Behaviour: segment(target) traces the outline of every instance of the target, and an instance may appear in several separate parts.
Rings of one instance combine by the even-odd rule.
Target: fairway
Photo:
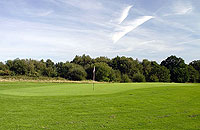
[[[23,82],[0,82],[0,130],[40,130],[44,129],[55,130],[108,130],[165,130],[200,130],[200,84],[158,83],[99,83],[94,85],[94,91],[92,84],[62,83],[45,83]]]

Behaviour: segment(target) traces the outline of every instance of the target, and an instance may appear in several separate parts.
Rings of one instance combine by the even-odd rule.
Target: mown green
[[[0,82],[0,130],[60,130],[138,130],[200,130],[200,84],[155,83],[129,83],[125,84],[115,83],[95,84],[95,88],[93,92],[92,84],[56,83],[42,83],[20,82]]]

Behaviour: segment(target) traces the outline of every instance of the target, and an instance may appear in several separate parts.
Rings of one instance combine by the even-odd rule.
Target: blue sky
[[[171,55],[175,55],[184,58],[187,63],[200,58],[200,1],[198,0],[0,0],[0,53],[1,51],[0,61],[5,61],[9,59],[22,58],[45,59],[49,58],[56,62],[72,60],[75,55],[87,54],[94,58],[100,56],[105,56],[112,58],[118,55],[136,58],[140,60],[144,59],[155,60],[159,62]]]

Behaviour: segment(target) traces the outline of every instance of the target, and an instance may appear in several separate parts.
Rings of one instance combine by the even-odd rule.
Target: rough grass
[[[95,81],[90,80],[76,81],[69,80],[59,77],[53,77],[55,78],[47,77],[42,77],[44,76],[37,77],[21,76],[0,76],[0,82],[20,82],[18,81],[23,82],[35,82],[39,83],[37,82],[50,83],[92,83]],[[102,83],[104,82],[94,82],[96,83]]]
[[[200,84],[151,83],[143,83],[115,84],[95,84],[95,90],[92,89],[92,84],[57,83],[42,83],[20,82],[0,82],[0,130],[40,130],[44,129],[55,130],[99,130],[107,129],[114,130],[192,130],[196,130],[200,129]]]

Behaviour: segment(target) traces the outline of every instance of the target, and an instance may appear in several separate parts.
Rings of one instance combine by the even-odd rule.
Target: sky
[[[84,54],[89,55],[93,58],[101,56],[106,56],[110,58],[117,56],[124,56],[136,58],[140,60],[147,59],[160,62],[171,55],[175,55],[184,59],[186,63],[200,59],[200,0],[0,0],[0,61],[4,61],[17,58],[29,58],[38,60],[45,59],[51,59],[55,62],[60,62],[71,61],[75,56]]]

